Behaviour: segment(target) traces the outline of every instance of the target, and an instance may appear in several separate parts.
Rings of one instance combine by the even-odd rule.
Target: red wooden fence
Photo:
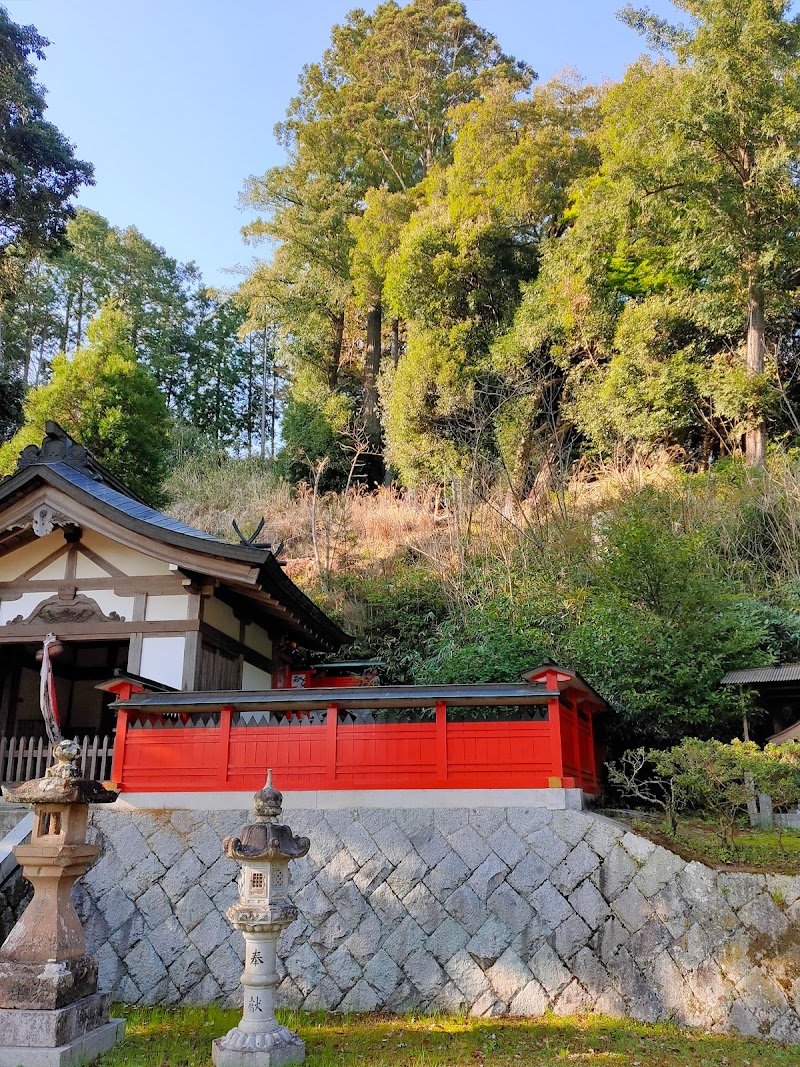
[[[257,790],[271,766],[276,787],[286,790],[512,788],[578,787],[592,794],[598,791],[592,717],[602,706],[540,684],[519,686],[380,687],[309,691],[275,690],[262,693],[216,693],[142,694],[119,692],[118,721],[112,779],[123,792]],[[409,709],[400,723],[379,721],[396,708]],[[459,709],[481,707],[478,721],[472,721]]]

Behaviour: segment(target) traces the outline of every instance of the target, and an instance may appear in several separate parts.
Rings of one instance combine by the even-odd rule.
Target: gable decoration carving
[[[29,625],[42,624],[46,626],[70,623],[111,622],[124,622],[125,618],[116,612],[104,613],[97,602],[84,594],[78,594],[72,586],[38,604],[27,618],[20,615],[7,621],[6,625],[15,625],[24,624]]]

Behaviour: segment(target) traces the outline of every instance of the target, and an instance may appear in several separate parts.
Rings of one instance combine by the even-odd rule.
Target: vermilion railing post
[[[129,713],[127,708],[120,708],[117,713],[117,719],[112,761],[111,780],[117,789],[124,783],[124,770],[125,750],[127,738]],[[128,699],[127,696],[121,699]]]
[[[561,786],[563,775],[563,758],[560,699],[553,698],[548,701],[548,714],[550,729],[551,763],[551,779],[557,779],[557,782],[551,781],[551,785]]]
[[[223,705],[220,712],[219,741],[217,772],[219,783],[222,788],[226,788],[229,774],[231,721],[234,710],[233,705]]]
[[[446,779],[448,775],[447,726],[446,702],[437,702],[435,706],[435,731],[437,766],[437,778]]]
[[[337,775],[337,745],[339,708],[337,704],[330,704],[327,708],[326,731],[326,777],[329,785],[334,787]]]

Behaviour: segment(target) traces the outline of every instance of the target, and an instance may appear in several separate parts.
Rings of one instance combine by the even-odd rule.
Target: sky
[[[244,180],[284,161],[272,132],[296,89],[301,66],[320,57],[328,42],[331,25],[342,20],[356,0],[155,0],[6,0],[5,5],[14,22],[34,25],[51,43],[38,75],[48,91],[48,116],[75,145],[77,156],[94,164],[96,184],[80,193],[78,202],[104,215],[114,226],[134,226],[180,261],[195,260],[208,284],[227,287],[237,284],[237,272],[267,251],[243,243],[238,230],[250,218],[236,206]],[[577,69],[588,80],[617,79],[642,50],[642,41],[614,17],[624,0],[467,0],[468,15],[497,36],[504,50],[530,63],[544,80],[566,67]],[[649,0],[651,11],[671,17],[675,13],[670,0]]]

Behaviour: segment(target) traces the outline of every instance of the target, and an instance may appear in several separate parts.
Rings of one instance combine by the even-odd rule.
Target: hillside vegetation
[[[448,488],[418,494],[385,487],[374,492],[323,493],[304,483],[294,487],[278,480],[268,467],[240,461],[183,464],[170,481],[174,514],[220,536],[232,536],[232,518],[246,531],[265,517],[263,537],[282,544],[288,573],[343,622],[355,639],[352,651],[384,659],[386,680],[459,682],[510,681],[548,655],[580,671],[614,706],[611,743],[666,745],[689,735],[728,738],[740,733],[743,709],[739,696],[718,687],[727,669],[800,658],[800,472],[787,458],[777,458],[767,471],[752,471],[738,461],[722,462],[703,474],[688,474],[665,454],[575,473],[560,491],[543,492],[522,502],[454,480]],[[759,736],[758,711],[754,711],[753,730]]]

